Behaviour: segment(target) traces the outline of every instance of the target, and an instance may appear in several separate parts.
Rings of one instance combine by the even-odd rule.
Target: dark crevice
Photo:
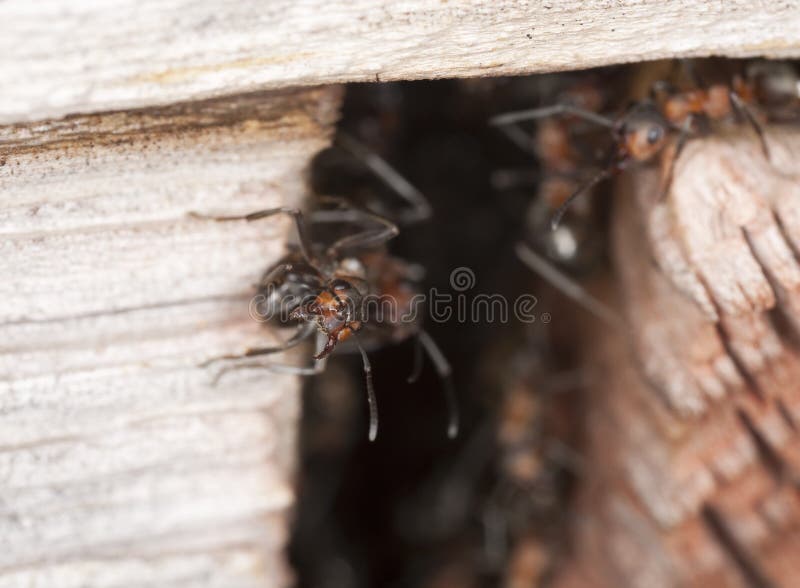
[[[773,477],[777,480],[782,480],[787,473],[788,465],[773,446],[768,441],[754,423],[751,418],[742,408],[737,410],[737,415],[754,444],[762,462]]]
[[[779,413],[786,424],[793,432],[798,433],[798,424],[783,400],[784,399],[778,398],[776,400],[776,406],[778,407]]]
[[[486,123],[494,113],[528,106],[556,76],[540,76],[531,88],[532,79],[452,81],[349,85],[339,130],[358,139],[389,162],[431,200],[434,221],[401,227],[400,235],[389,243],[390,254],[425,267],[424,292],[454,293],[450,277],[455,268],[468,268],[476,280],[465,296],[499,295],[511,300],[536,291],[536,322],[526,326],[511,315],[507,321],[427,320],[425,327],[451,364],[462,418],[461,435],[451,442],[446,435],[447,408],[442,383],[427,359],[419,381],[409,385],[415,351],[410,339],[369,350],[380,418],[377,441],[367,442],[365,403],[359,358],[336,352],[325,375],[308,381],[304,396],[301,491],[290,554],[301,587],[422,586],[453,575],[457,586],[495,586],[502,583],[511,553],[491,539],[491,517],[498,515],[499,532],[510,549],[530,531],[554,554],[568,549],[565,502],[577,476],[562,454],[542,440],[555,428],[572,430],[578,408],[575,386],[539,398],[550,413],[521,454],[508,450],[510,457],[542,451],[545,473],[522,485],[505,479],[497,433],[504,399],[514,386],[546,390],[542,380],[549,373],[563,374],[574,368],[575,353],[568,331],[573,330],[574,306],[539,288],[537,278],[518,261],[513,249],[526,232],[526,214],[533,188],[530,184],[498,192],[491,182],[498,169],[536,169],[532,159]],[[317,155],[310,180],[316,193],[341,196],[395,220],[405,205],[357,159],[336,146]],[[538,580],[545,586],[560,559],[556,555]],[[561,444],[577,448],[580,441],[567,431]],[[538,318],[548,313],[557,319],[548,327]]]
[[[716,329],[724,349],[726,353],[731,360],[739,375],[745,383],[747,391],[754,395],[760,402],[766,402],[766,395],[758,382],[755,378],[749,371],[734,349],[733,344],[727,332],[721,323],[716,323]]]
[[[742,360],[736,352],[732,341],[722,322],[724,315],[721,308],[712,295],[709,299],[714,307],[715,311],[720,320],[714,325],[720,340],[727,355],[731,360],[738,374],[742,379],[748,392],[752,394],[762,403],[766,401],[766,395],[755,377],[751,374]],[[700,281],[708,293],[713,292],[706,280],[699,272],[697,276]]]
[[[776,279],[769,267],[763,264],[752,241],[752,238],[747,230],[743,228],[742,233],[747,243],[753,258],[757,260],[776,298],[776,305],[767,311],[767,317],[771,325],[784,343],[788,344],[796,350],[800,350],[800,336],[792,322],[789,311],[784,304],[786,295],[785,289]],[[796,262],[798,258],[793,247],[776,215],[773,212],[772,216],[784,240],[791,248]]]
[[[791,250],[795,261],[800,265],[800,251],[798,251],[794,241],[790,236],[779,215],[772,212],[772,218],[776,225],[784,242],[786,243]]]
[[[735,536],[722,513],[712,505],[706,504],[701,511],[703,519],[707,527],[719,545],[731,558],[748,584],[753,588],[775,588],[779,587],[766,574],[758,561],[740,542]]]
[[[531,539],[533,557],[541,560],[527,577],[515,577],[516,585],[545,586],[555,582],[557,572],[573,563],[575,528],[584,523],[571,501],[581,480],[586,430],[583,382],[553,393],[564,374],[580,373],[589,336],[596,345],[601,338],[587,313],[519,262],[514,249],[522,242],[581,282],[607,293],[613,284],[607,252],[611,186],[602,183],[590,197],[574,201],[559,243],[549,226],[554,209],[609,161],[612,138],[607,130],[574,119],[556,142],[568,143],[564,169],[531,156],[547,148],[531,140],[538,125],[526,122],[513,136],[488,124],[493,115],[552,104],[564,97],[597,99],[596,110],[621,121],[631,81],[629,68],[586,71],[570,86],[571,73],[513,78],[358,84],[348,86],[335,145],[319,154],[312,164],[310,182],[315,194],[338,196],[400,224],[407,206],[345,146],[350,136],[387,161],[429,199],[433,215],[431,221],[405,225],[387,247],[391,255],[426,269],[420,292],[453,294],[452,272],[466,267],[474,279],[465,295],[497,295],[512,301],[524,294],[536,295],[535,320],[528,324],[513,320],[435,320],[428,312],[424,325],[451,365],[461,414],[461,433],[455,441],[446,438],[447,404],[441,379],[427,360],[417,382],[406,381],[414,369],[415,345],[403,335],[368,348],[380,420],[377,441],[367,441],[367,408],[360,358],[337,349],[324,374],[305,383],[297,507],[289,556],[300,588],[443,587],[473,588],[509,585],[515,549]],[[705,526],[751,587],[774,587],[756,557],[737,539],[723,513],[708,503],[700,515]],[[742,409],[736,412],[758,451],[759,459],[775,478],[783,481],[789,466]],[[737,351],[722,319],[716,326],[719,338],[749,393],[765,404],[765,394]],[[625,474],[593,471],[609,487],[585,498],[588,510],[601,508]],[[792,325],[781,310],[768,313],[783,340],[791,340]],[[797,430],[789,411],[779,402],[782,417]],[[518,419],[522,441],[508,433]],[[617,385],[620,381],[606,374],[597,378]],[[599,566],[621,567],[610,558]],[[596,402],[600,410],[623,410]]]

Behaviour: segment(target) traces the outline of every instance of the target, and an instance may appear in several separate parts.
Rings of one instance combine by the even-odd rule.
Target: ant
[[[511,172],[496,175],[496,185],[528,177],[536,186],[537,194],[528,207],[525,220],[528,238],[534,246],[560,265],[579,272],[589,271],[602,256],[602,241],[598,227],[602,212],[595,204],[595,199],[583,199],[570,208],[569,223],[562,223],[556,231],[540,231],[545,224],[549,224],[552,215],[582,183],[581,173],[582,161],[596,157],[597,129],[595,125],[587,125],[579,119],[568,115],[558,118],[552,117],[540,121],[532,138],[516,125],[507,125],[499,127],[516,145],[538,157],[540,171],[537,175]],[[566,78],[555,95],[558,102],[572,105],[591,112],[598,112],[609,103],[608,81],[615,75],[612,70],[602,75],[594,74]]]
[[[800,76],[794,63],[787,62],[764,60],[756,60],[748,63],[746,67],[746,76],[754,88],[756,100],[765,107],[769,119],[781,122],[798,122],[798,107],[800,107]]]
[[[244,215],[210,216],[191,213],[193,217],[220,222],[241,221],[251,222],[278,215],[288,215],[293,221],[297,235],[297,244],[275,265],[266,270],[259,284],[260,315],[283,326],[289,321],[299,324],[294,335],[280,345],[247,349],[243,353],[215,358],[205,363],[267,355],[291,349],[318,333],[321,349],[313,356],[317,362],[313,368],[300,368],[285,366],[263,366],[300,375],[314,375],[324,370],[324,361],[340,343],[353,341],[362,358],[370,418],[369,439],[374,442],[378,428],[378,409],[372,381],[372,368],[366,351],[359,338],[361,330],[370,327],[375,341],[400,342],[413,336],[417,342],[414,371],[408,382],[415,382],[421,370],[422,350],[426,352],[443,381],[449,409],[448,437],[454,438],[458,431],[458,415],[449,363],[430,335],[422,328],[416,315],[415,297],[419,275],[417,268],[389,255],[383,246],[400,232],[395,224],[377,214],[351,207],[340,199],[327,197],[320,201],[337,204],[336,208],[316,210],[309,215],[310,224],[330,223],[361,226],[361,231],[339,238],[326,247],[311,241],[305,217],[298,209],[283,207],[263,210]],[[387,298],[396,306],[388,320],[373,322],[369,320],[367,296],[382,300]]]
[[[689,90],[679,90],[667,83],[660,82],[653,85],[650,98],[633,103],[620,117],[612,118],[569,103],[562,103],[540,108],[502,114],[491,119],[490,124],[502,127],[513,125],[525,120],[536,120],[567,115],[608,128],[612,136],[613,144],[604,168],[570,195],[553,214],[550,228],[557,229],[567,209],[578,197],[591,190],[599,183],[623,171],[632,164],[648,163],[667,151],[667,164],[662,187],[662,196],[666,194],[670,186],[676,161],[688,139],[704,133],[711,123],[725,120],[734,115],[747,121],[757,134],[765,156],[769,159],[769,152],[762,128],[749,107],[755,102],[754,85],[735,75],[730,84],[718,83],[703,87],[691,64],[687,64],[697,87]],[[672,147],[667,149],[672,137],[676,136]]]

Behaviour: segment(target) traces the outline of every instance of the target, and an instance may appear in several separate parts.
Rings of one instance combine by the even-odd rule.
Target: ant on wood
[[[493,175],[493,185],[501,190],[515,187],[523,183],[536,186],[536,195],[530,202],[525,213],[526,241],[559,265],[581,273],[590,270],[602,256],[603,244],[602,232],[598,230],[604,216],[595,198],[578,200],[570,209],[567,216],[555,231],[542,230],[549,225],[553,214],[583,183],[585,162],[595,160],[598,154],[598,143],[605,139],[604,129],[572,116],[567,115],[539,120],[532,136],[517,124],[498,127],[515,145],[537,157],[539,170],[536,174],[528,170],[500,170]],[[617,71],[605,71],[602,75],[598,73],[543,78],[539,90],[560,103],[566,103],[597,114],[607,106],[611,98],[609,89]]]
[[[654,84],[650,98],[633,103],[620,117],[612,118],[567,102],[539,108],[502,114],[491,119],[490,124],[504,128],[526,120],[537,120],[566,115],[605,127],[611,132],[613,143],[604,168],[570,195],[555,212],[551,221],[551,228],[555,231],[569,206],[581,195],[591,190],[599,183],[623,171],[631,164],[650,162],[663,153],[666,157],[666,170],[662,184],[662,195],[666,194],[671,183],[675,163],[687,140],[705,133],[712,123],[727,120],[734,116],[745,119],[757,134],[765,156],[769,159],[769,152],[762,128],[750,108],[756,101],[754,85],[735,75],[731,83],[717,83],[705,86],[689,65],[696,88],[680,90],[667,83],[661,82]]]
[[[398,343],[412,337],[417,341],[413,372],[407,381],[414,382],[420,376],[423,352],[427,354],[443,382],[449,412],[447,432],[449,439],[458,436],[459,420],[450,364],[433,339],[421,326],[418,299],[420,268],[388,254],[384,245],[400,233],[395,223],[377,214],[354,207],[341,198],[320,197],[319,202],[330,206],[312,211],[307,218],[296,208],[282,207],[263,210],[243,215],[213,216],[190,213],[193,217],[220,222],[243,221],[251,222],[279,215],[288,215],[293,221],[298,241],[279,262],[265,271],[258,287],[259,315],[280,327],[292,321],[298,324],[296,332],[284,342],[276,346],[249,348],[242,353],[214,358],[205,364],[221,360],[235,360],[272,354],[290,349],[318,334],[316,361],[313,367],[255,364],[251,365],[299,375],[314,375],[322,372],[327,358],[339,344],[354,343],[362,359],[369,409],[369,440],[375,440],[378,428],[378,408],[372,381],[372,368],[365,348],[389,342]],[[328,246],[311,240],[309,226],[322,224],[357,227],[356,231],[337,239]],[[361,152],[362,148],[351,138],[347,138],[348,148]],[[390,312],[385,313],[384,300],[391,304]],[[378,300],[378,308],[370,305]]]

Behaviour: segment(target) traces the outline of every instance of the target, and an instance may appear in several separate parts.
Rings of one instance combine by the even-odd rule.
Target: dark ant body
[[[603,257],[603,234],[600,228],[606,213],[595,198],[586,198],[576,202],[556,231],[547,230],[552,216],[581,185],[585,179],[584,167],[587,161],[595,161],[598,156],[598,145],[602,145],[606,138],[605,129],[569,114],[539,119],[533,132],[515,124],[500,125],[499,129],[522,150],[535,156],[539,166],[527,166],[523,169],[505,169],[496,171],[491,180],[496,190],[507,192],[510,196],[525,197],[525,192],[535,189],[536,195],[530,200],[525,213],[526,242],[565,269],[581,273],[591,271]],[[591,112],[603,112],[610,100],[616,70],[564,76],[545,76],[540,83],[537,90],[543,95],[542,100],[552,100]]]
[[[788,62],[764,60],[756,60],[747,64],[746,71],[746,78],[754,89],[755,100],[762,106],[769,120],[779,122],[800,122],[800,76],[794,63]]]
[[[547,253],[548,257],[572,270],[582,272],[591,269],[602,256],[603,246],[598,224],[604,215],[595,204],[595,199],[584,199],[571,208],[567,222],[562,223],[555,232],[541,229],[549,223],[552,216],[582,184],[582,168],[586,160],[596,158],[595,148],[598,142],[597,127],[571,116],[541,120],[537,126],[535,136],[535,149],[542,172],[537,191],[537,196],[528,208],[528,239]],[[597,76],[582,76],[559,94],[559,100],[591,112],[600,112],[608,102],[609,94]]]
[[[322,199],[339,204],[336,209],[316,210],[309,216],[312,224],[326,223],[362,226],[361,231],[340,238],[327,247],[316,246],[311,242],[302,212],[291,208],[275,208],[238,216],[192,216],[217,221],[253,221],[281,214],[292,216],[298,236],[298,244],[280,261],[264,273],[259,286],[259,315],[283,326],[288,322],[299,322],[296,333],[281,345],[246,349],[243,353],[216,358],[229,360],[266,355],[290,349],[309,339],[317,332],[322,346],[313,358],[318,361],[313,368],[292,368],[288,366],[265,366],[302,375],[317,374],[324,368],[324,361],[339,344],[353,340],[362,357],[370,414],[369,439],[374,440],[377,434],[378,416],[369,359],[357,335],[366,328],[373,342],[398,342],[413,336],[417,338],[420,350],[426,351],[444,382],[450,413],[447,436],[455,438],[458,428],[458,418],[449,364],[430,336],[422,329],[413,304],[419,276],[414,267],[388,255],[383,246],[400,232],[392,222],[375,214],[352,208],[337,199]],[[379,300],[386,298],[395,306],[390,319],[374,322],[365,312],[365,300],[369,296]],[[421,358],[418,352],[414,373],[409,381],[416,379]]]
[[[551,222],[552,230],[556,229],[568,207],[580,196],[601,182],[619,173],[632,164],[652,162],[659,155],[665,154],[665,173],[661,192],[665,195],[670,186],[675,163],[687,140],[706,132],[710,124],[728,119],[735,115],[745,119],[757,133],[766,157],[770,156],[760,124],[749,108],[756,100],[753,85],[735,76],[731,84],[715,84],[702,88],[679,90],[665,83],[654,84],[651,98],[634,103],[619,118],[613,119],[568,102],[536,109],[503,114],[491,119],[491,125],[508,126],[526,120],[546,119],[558,115],[584,120],[607,128],[612,136],[612,146],[603,169],[571,194],[555,212]]]

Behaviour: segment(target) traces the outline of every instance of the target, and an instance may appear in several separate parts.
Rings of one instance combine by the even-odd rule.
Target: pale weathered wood
[[[583,566],[605,562],[608,585],[623,581],[628,586],[719,586],[780,585],[799,574],[795,550],[800,538],[800,502],[796,490],[800,475],[800,439],[797,424],[800,413],[800,355],[794,342],[798,334],[797,294],[800,275],[797,252],[800,177],[791,163],[800,151],[800,131],[790,128],[771,129],[767,136],[773,152],[772,164],[766,161],[753,134],[746,129],[691,142],[679,160],[671,193],[665,201],[660,201],[659,173],[653,169],[638,170],[625,175],[614,216],[614,248],[624,307],[630,323],[628,330],[598,333],[605,345],[594,345],[591,354],[600,375],[592,398],[591,453],[595,456],[584,506],[594,526],[582,529]],[[729,535],[723,540],[713,520],[721,521]]]
[[[69,113],[135,107],[298,84],[518,74],[683,56],[800,55],[800,8],[795,0],[784,2],[661,0],[522,1],[518,0],[447,2],[436,0],[327,2],[323,0],[286,0],[225,2],[174,0],[52,1],[6,0],[0,4],[0,121],[49,118]]]
[[[190,219],[187,212],[246,212],[271,206],[300,204],[307,190],[305,175],[310,157],[328,143],[340,92],[317,89],[277,92],[149,110],[114,113],[0,128],[0,559],[0,586],[279,586],[288,583],[284,552],[292,490],[299,397],[297,379],[261,371],[234,371],[214,385],[217,367],[197,368],[203,360],[275,338],[248,313],[249,299],[262,271],[282,253],[289,223],[283,218],[254,223],[219,223]],[[308,361],[302,353],[286,361]]]

